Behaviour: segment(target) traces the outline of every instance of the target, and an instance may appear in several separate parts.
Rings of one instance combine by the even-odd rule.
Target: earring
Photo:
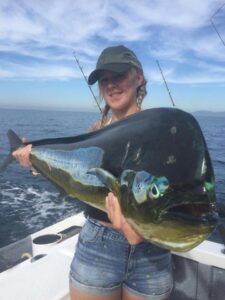
[[[141,110],[142,98],[140,95],[137,99],[137,102],[138,110]]]

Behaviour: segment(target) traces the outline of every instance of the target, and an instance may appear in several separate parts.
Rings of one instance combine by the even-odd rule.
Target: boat
[[[73,257],[79,233],[85,221],[84,214],[81,212],[55,224],[45,228],[14,243],[6,246],[0,249],[0,300],[69,300],[69,274],[70,264]],[[171,298],[173,300],[225,300],[225,249],[223,243],[206,240],[189,252],[181,253],[172,253],[173,260],[174,282],[174,287]]]

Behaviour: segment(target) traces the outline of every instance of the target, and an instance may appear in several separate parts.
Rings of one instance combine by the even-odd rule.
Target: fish
[[[96,131],[75,136],[31,141],[32,147],[30,159],[34,168],[68,195],[105,212],[105,198],[111,190],[118,199],[123,213],[128,223],[146,240],[162,248],[177,252],[185,252],[191,250],[210,236],[218,224],[218,218],[216,207],[215,181],[213,167],[205,139],[199,124],[193,115],[180,109],[163,107],[148,109],[132,115]],[[9,130],[8,135],[12,151],[24,145],[14,131]],[[0,170],[4,170],[13,159],[11,153],[1,165]]]

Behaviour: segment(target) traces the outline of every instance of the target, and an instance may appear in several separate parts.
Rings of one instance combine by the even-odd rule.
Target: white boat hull
[[[46,255],[36,260],[31,257],[15,266],[0,273],[0,299],[3,300],[65,300],[69,299],[69,274],[70,264],[74,254],[76,243],[79,235],[77,234],[63,240],[52,246],[36,248],[35,251],[36,256],[42,254]],[[222,252],[224,245],[208,241],[206,241],[194,249],[186,253],[173,253],[174,268],[175,286],[172,298],[174,300],[225,300],[225,256]],[[47,234],[55,234],[73,226],[82,226],[85,221],[83,214],[81,213],[42,230],[30,236],[31,240],[39,236]],[[28,256],[29,251],[23,255]],[[0,251],[0,255],[5,253]]]

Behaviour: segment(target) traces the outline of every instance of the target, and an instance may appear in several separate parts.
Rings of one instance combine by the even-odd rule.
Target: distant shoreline
[[[0,105],[0,110],[17,110],[36,111],[45,112],[49,111],[56,112],[77,112],[94,113],[98,113],[100,112],[96,109],[86,108],[64,108],[40,107],[1,107]],[[225,117],[225,111],[215,111],[202,110],[198,111],[188,111],[195,116],[208,116],[221,117]]]
[[[221,117],[225,117],[225,111],[218,112],[208,111],[196,111],[191,113],[195,116],[208,116]]]

